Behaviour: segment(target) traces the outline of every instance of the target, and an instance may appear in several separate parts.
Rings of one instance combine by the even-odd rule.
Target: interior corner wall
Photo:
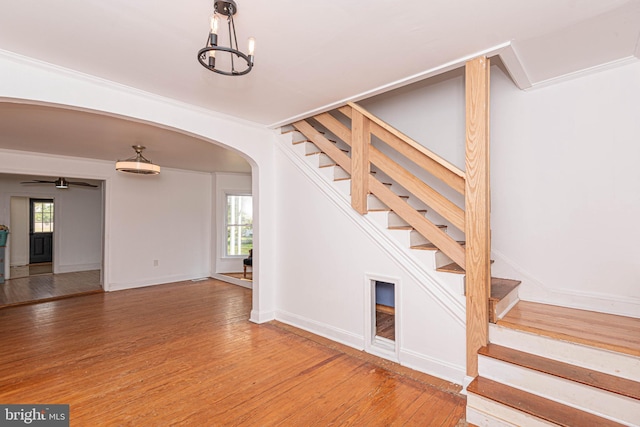
[[[525,91],[518,90],[498,66],[491,66],[491,170],[493,274],[524,280],[519,293],[522,299],[631,316],[640,317],[640,252],[637,246],[640,236],[637,220],[640,216],[640,169],[637,164],[640,154],[640,60],[632,63]],[[418,83],[362,102],[364,107],[456,165],[464,167],[464,82],[461,73],[451,73],[448,78]]]
[[[226,256],[226,233],[225,224],[226,210],[226,194],[247,195],[252,195],[252,179],[251,174],[229,173],[215,173],[215,196],[216,233],[218,237],[215,243],[216,248],[215,267],[215,273],[220,273],[239,272],[243,271],[243,259],[247,257],[232,257]]]
[[[9,196],[10,210],[10,215],[7,219],[0,222],[7,224],[10,222],[10,234],[11,234],[9,263],[11,267],[29,265],[29,198],[21,196]]]

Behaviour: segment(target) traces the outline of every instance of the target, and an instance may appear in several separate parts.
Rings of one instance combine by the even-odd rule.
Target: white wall
[[[640,317],[640,250],[637,245],[640,238],[640,169],[637,162],[640,157],[640,61],[630,64],[527,91],[519,91],[498,67],[491,68],[491,116],[492,230],[494,266],[494,275],[524,279],[520,298]],[[418,84],[362,102],[363,106],[458,166],[464,167],[464,84],[461,74],[451,73],[446,80]]]
[[[0,172],[11,173],[32,173],[36,170],[49,175],[74,176],[106,180],[105,209],[105,288],[112,289],[140,286],[183,278],[201,277],[211,272],[211,177],[205,174],[164,170],[157,181],[136,181],[132,178],[115,175],[112,162],[32,156],[26,153],[3,153]],[[256,205],[254,223],[254,249],[259,256],[256,262],[253,284],[253,308],[250,319],[260,322],[272,319],[275,313],[275,265],[273,251],[261,249],[272,247],[276,237],[272,226],[261,228],[261,223],[274,224],[274,179],[272,134],[261,126],[183,104],[99,79],[40,63],[24,57],[3,53],[0,57],[0,101],[51,104],[94,111],[180,130],[245,154],[252,167],[252,192]],[[148,218],[147,207],[153,207],[156,216]],[[153,259],[159,259],[158,267],[153,266]],[[193,191],[183,191],[192,185]]]
[[[28,265],[28,240],[28,234],[20,233],[20,222],[26,221],[27,233],[29,220],[28,211],[28,198],[47,198],[54,199],[55,209],[54,216],[53,265],[55,273],[100,269],[102,261],[102,194],[100,188],[71,187],[65,190],[55,189],[54,185],[40,185],[36,186],[20,184],[21,178],[8,175],[1,175],[0,182],[0,216],[9,218],[9,213],[11,213],[11,237],[9,242],[11,258],[10,265]],[[11,212],[11,203],[12,197],[24,197],[26,201],[26,216],[23,207],[21,216],[16,217],[17,212]],[[23,255],[22,259],[13,259],[13,253]],[[22,251],[14,251],[13,244],[23,249]],[[0,159],[5,160],[6,153],[0,153]],[[18,226],[14,229],[14,221],[18,221]],[[26,258],[24,248],[26,242]]]
[[[251,191],[252,180],[250,174],[225,173],[215,173],[215,198],[216,232],[217,238],[214,240],[216,248],[215,267],[215,273],[239,272],[243,271],[243,260],[247,256],[239,257],[230,257],[225,255],[226,237],[225,222],[226,213],[225,209],[226,203],[226,194],[251,195]]]
[[[399,346],[398,359],[403,364],[461,384],[465,370],[465,331],[463,323],[456,320],[447,312],[399,265],[361,228],[357,226],[354,219],[344,213],[279,150],[276,155],[277,167],[277,245],[270,249],[277,255],[277,318],[282,321],[361,349],[368,345],[365,315],[371,300],[367,298],[367,286],[371,286],[369,277],[377,277],[385,281],[393,281],[399,289],[399,297],[396,301],[396,319],[401,325],[401,333],[396,339]]]
[[[10,197],[10,216],[4,220],[4,223],[10,223],[11,238],[8,244],[10,248],[9,259],[10,266],[23,266],[29,264],[29,199],[26,197]]]

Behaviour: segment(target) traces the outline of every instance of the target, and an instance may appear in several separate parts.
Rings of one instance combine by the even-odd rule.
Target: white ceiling
[[[640,54],[640,0],[456,0],[411,0],[407,1],[355,0],[283,0],[273,3],[260,0],[238,0],[237,31],[241,47],[250,35],[257,39],[254,71],[243,77],[230,77],[214,74],[199,65],[195,54],[205,43],[213,0],[66,0],[61,2],[24,0],[2,0],[0,18],[0,49],[184,102],[265,125],[274,124],[339,101],[351,98],[504,43],[511,43],[512,53],[530,84],[534,85],[554,78]],[[121,148],[149,135],[160,141],[176,138],[176,143],[153,147],[158,153],[147,152],[149,157],[161,164],[166,160],[162,151],[171,149],[170,166],[179,167],[177,147],[197,146],[198,142],[186,142],[186,136],[158,129],[136,123],[118,123],[113,134],[87,113],[70,112],[56,113],[50,109],[42,112],[42,127],[54,131],[57,150],[64,154],[114,159],[127,155]],[[14,104],[3,107],[0,123],[3,134],[22,132],[16,125],[25,109]],[[48,149],[40,134],[30,131],[21,149],[40,151]],[[63,114],[66,128],[45,117],[49,114]],[[0,148],[7,148],[12,141],[0,134]],[[218,153],[206,159],[238,160]],[[116,147],[115,138],[126,142]]]

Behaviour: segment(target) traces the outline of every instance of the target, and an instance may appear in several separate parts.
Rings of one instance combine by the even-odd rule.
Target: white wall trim
[[[124,283],[110,283],[109,289],[105,289],[105,291],[118,291],[122,290],[146,287],[192,280],[207,276],[206,274],[193,276],[189,275],[175,275],[150,278],[146,278],[143,280]]]
[[[317,114],[335,109],[350,102],[355,102],[367,98],[401,87],[435,76],[460,67],[464,66],[467,61],[480,56],[494,56],[510,45],[511,41],[507,41],[484,50],[473,53],[453,60],[443,64],[386,84],[348,97],[332,103],[322,106],[316,108],[266,126],[274,129]]]
[[[401,365],[411,368],[430,375],[450,381],[456,384],[464,384],[466,368],[449,362],[431,357],[405,349],[400,349],[399,357]]]
[[[170,98],[159,95],[119,83],[46,62],[12,52],[0,49],[0,58],[8,60],[16,63],[30,66],[62,76],[79,80],[105,88],[122,92],[154,102],[158,102],[167,104],[196,113],[210,115],[222,120],[229,121],[256,128],[264,129],[263,125],[234,116],[227,115],[214,110],[210,110]],[[106,111],[102,111],[101,114],[109,115]],[[69,109],[73,106],[62,106]]]
[[[507,70],[510,76],[518,88],[523,89],[531,88],[532,83],[527,73],[525,68],[516,51],[513,42],[512,42],[499,53],[499,56]]]
[[[345,330],[295,314],[279,309],[276,313],[275,319],[287,324],[337,342],[360,350],[364,350],[364,336],[355,334]]]
[[[236,285],[250,289],[252,289],[252,282],[247,280],[238,279],[233,277],[227,276],[223,274],[214,273],[210,276],[217,280]]]
[[[264,311],[252,310],[250,314],[250,321],[254,323],[259,324],[265,323],[276,319],[276,313],[273,311]]]
[[[569,73],[559,76],[533,83],[533,85],[527,90],[532,90],[542,88],[594,74],[602,72],[607,70],[624,66],[637,62],[640,58],[632,55],[628,57],[619,59],[606,63],[597,65],[592,67]]]
[[[90,263],[88,264],[62,265],[58,265],[57,268],[56,273],[62,273],[77,272],[86,271],[97,270],[101,269],[101,263]]]
[[[395,362],[399,362],[399,351],[401,347],[401,332],[402,282],[400,278],[366,273],[364,279],[364,337],[365,351],[372,354],[391,360]],[[394,286],[394,293],[395,311],[394,318],[395,340],[383,339],[376,336],[376,321],[375,282],[381,282],[392,283]]]
[[[436,277],[431,275],[425,267],[414,257],[409,253],[407,248],[402,248],[397,241],[380,229],[373,220],[366,215],[358,215],[335,186],[329,185],[319,169],[311,166],[308,162],[304,161],[297,156],[290,141],[286,143],[285,138],[276,138],[278,141],[277,146],[298,170],[308,177],[312,183],[326,195],[333,204],[337,207],[381,249],[389,255],[399,267],[406,271],[417,283],[419,287],[438,303],[460,326],[466,326],[466,316],[465,305],[451,289],[441,283]]]

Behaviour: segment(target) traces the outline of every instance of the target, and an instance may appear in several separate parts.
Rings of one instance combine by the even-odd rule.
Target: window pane
[[[53,232],[53,227],[54,217],[53,213],[54,209],[54,204],[51,202],[33,202],[33,230],[35,233],[46,232]]]
[[[253,235],[252,230],[252,196],[240,195],[227,195],[227,213],[226,217],[227,221],[226,230],[226,254],[230,256],[247,256],[253,245],[252,240]]]

